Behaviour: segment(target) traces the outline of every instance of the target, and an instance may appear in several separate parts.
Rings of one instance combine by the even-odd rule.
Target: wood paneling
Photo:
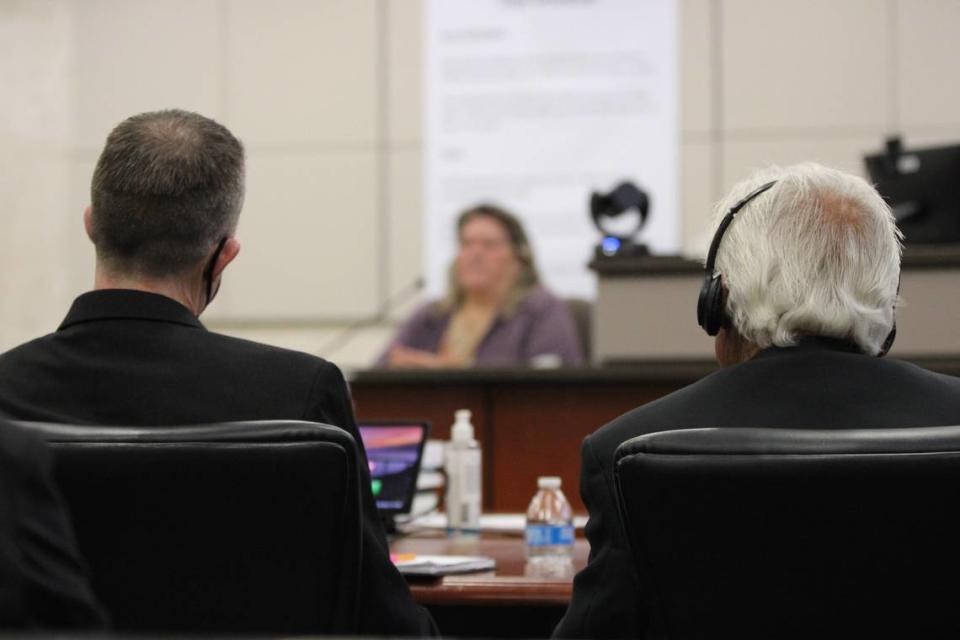
[[[540,384],[496,387],[492,390],[492,431],[493,449],[491,476],[494,509],[498,511],[524,511],[537,489],[537,476],[552,475],[561,476],[563,490],[576,512],[586,513],[579,491],[581,443],[586,436],[623,413],[672,391],[674,386],[655,385],[651,387],[631,384],[590,385],[574,384]]]
[[[579,494],[580,448],[583,438],[626,411],[662,396],[696,379],[702,372],[692,373],[688,367],[674,379],[661,375],[645,376],[633,381],[630,375],[598,374],[594,371],[574,372],[458,372],[405,375],[401,372],[360,377],[351,382],[358,420],[425,418],[433,423],[432,438],[448,439],[455,409],[471,408],[477,436],[484,453],[484,510],[503,512],[523,512],[536,491],[538,475],[556,475],[562,478],[564,492],[578,514],[586,511]]]

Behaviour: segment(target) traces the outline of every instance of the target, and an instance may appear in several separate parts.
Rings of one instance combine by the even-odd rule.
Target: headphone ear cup
[[[720,278],[707,277],[703,283],[698,300],[697,312],[699,325],[711,336],[716,336],[723,324],[725,300],[725,292]]]
[[[890,331],[881,347],[878,357],[882,357],[886,355],[892,347],[896,337],[897,332],[896,317],[896,299],[895,299],[892,310],[893,316],[893,322]],[[898,278],[897,291],[896,289],[898,299],[902,281],[902,273]]]
[[[720,278],[710,278],[709,282],[705,282],[701,294],[701,299],[703,303],[702,318],[701,325],[709,336],[716,336],[723,325],[725,300],[725,292]],[[698,312],[700,311],[698,304]]]
[[[708,298],[710,294],[710,287],[712,279],[709,276],[705,278],[700,290],[698,297],[697,308],[697,321],[699,326],[705,330],[707,329],[707,317],[709,305]]]
[[[709,327],[711,331],[710,335],[716,336],[724,324],[726,292],[719,277],[714,282],[711,301],[711,311]]]
[[[889,352],[892,347],[896,337],[897,330],[896,323],[895,319],[891,329],[891,330],[887,336],[877,356],[878,357],[883,357]]]

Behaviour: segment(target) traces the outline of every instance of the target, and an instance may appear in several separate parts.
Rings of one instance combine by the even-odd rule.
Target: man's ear
[[[211,273],[211,278],[215,280],[220,277],[226,268],[238,255],[241,246],[238,240],[234,237],[229,237],[224,244],[223,248],[217,258],[216,262],[213,266]]]
[[[89,239],[93,242],[92,231],[92,207],[88,205],[85,209],[83,213],[83,222],[86,234]]]

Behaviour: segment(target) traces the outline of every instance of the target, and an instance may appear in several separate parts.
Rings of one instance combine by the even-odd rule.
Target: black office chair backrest
[[[702,429],[654,433],[629,440],[617,449],[615,460],[620,507],[642,583],[647,586],[656,615],[671,638],[728,637],[834,637],[902,634],[906,637],[941,637],[960,633],[960,610],[954,585],[960,577],[960,427],[874,430]]]
[[[576,328],[578,339],[580,342],[585,364],[590,364],[592,357],[592,346],[593,303],[587,300],[579,298],[566,298],[565,302],[570,310]]]
[[[44,436],[55,451],[55,474],[71,514],[79,547],[90,566],[94,591],[108,611],[116,630],[138,632],[184,632],[351,633],[356,629],[360,552],[360,507],[356,445],[350,435],[337,427],[297,421],[269,421],[158,428],[129,428],[17,423]]]

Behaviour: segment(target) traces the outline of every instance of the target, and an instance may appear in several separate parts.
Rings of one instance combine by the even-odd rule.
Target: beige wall
[[[351,320],[371,316],[387,296],[406,287],[420,272],[421,204],[420,1],[411,0],[0,0],[0,159],[0,221],[0,349],[55,328],[73,296],[90,286],[92,254],[79,226],[93,164],[109,128],[131,113],[170,106],[197,110],[221,120],[246,142],[249,157],[248,196],[240,230],[243,250],[206,322],[221,330],[317,353]],[[860,172],[862,152],[877,148],[887,131],[902,131],[910,144],[960,139],[960,46],[960,0],[680,0],[682,188],[685,246],[695,249],[712,203],[728,184],[756,166],[812,159]],[[389,336],[389,325],[357,332],[332,358],[347,366],[363,365]]]

